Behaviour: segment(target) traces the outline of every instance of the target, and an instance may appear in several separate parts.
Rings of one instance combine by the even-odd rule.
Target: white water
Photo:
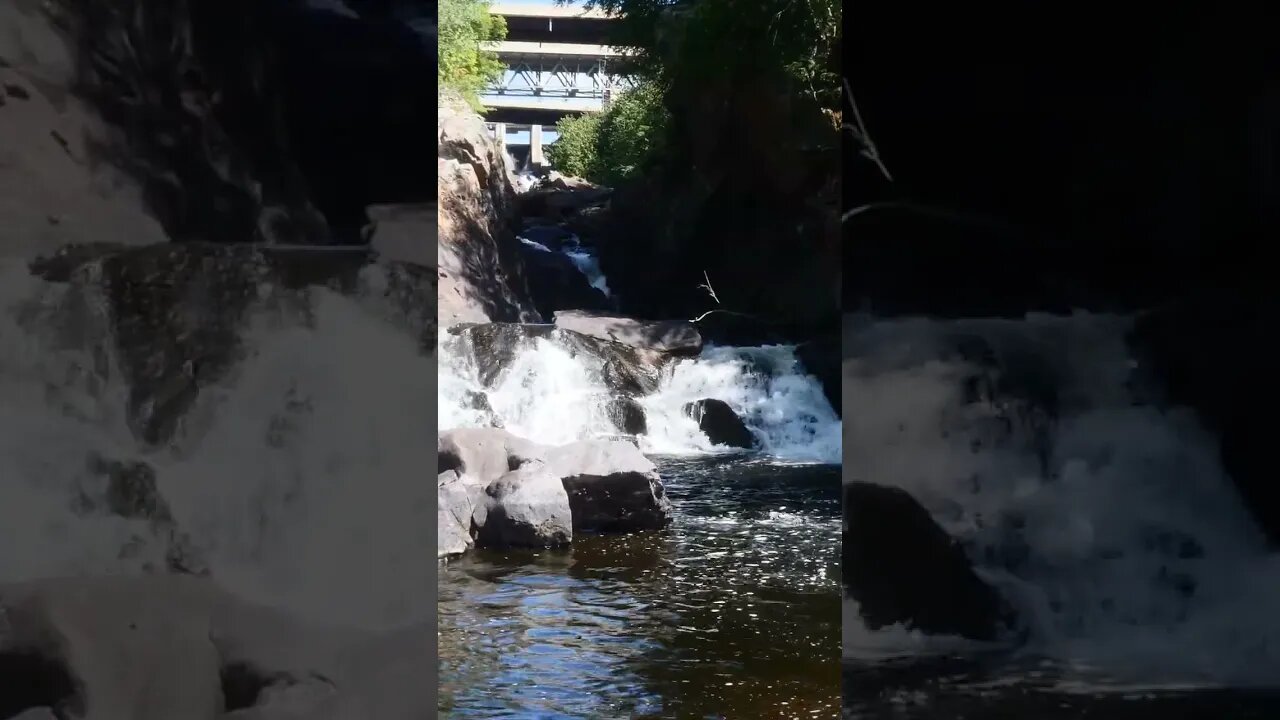
[[[778,346],[759,348],[707,348],[700,357],[680,360],[668,369],[657,392],[639,400],[646,413],[648,432],[639,438],[642,451],[658,454],[686,454],[723,452],[726,448],[714,446],[683,411],[684,404],[708,397],[725,401],[758,437],[763,452],[779,459],[801,462],[840,463],[840,422],[813,377],[803,373],[791,347]],[[457,340],[449,337],[437,348],[440,361],[439,428],[499,425],[518,435],[550,445],[603,436],[616,436],[619,431],[608,417],[606,404],[611,395],[601,378],[601,368],[589,358],[575,357],[548,340],[532,340],[488,390],[482,387]],[[486,393],[493,413],[472,409],[469,399],[475,393]]]
[[[1046,655],[1072,666],[1155,685],[1177,682],[1236,685],[1273,685],[1280,672],[1280,560],[1266,552],[1262,536],[1219,465],[1215,443],[1187,411],[1162,412],[1146,404],[1122,337],[1129,323],[1125,318],[1080,315],[1068,318],[1030,317],[1025,320],[864,322],[846,333],[847,359],[844,367],[845,477],[902,486],[927,506],[945,529],[970,545],[978,570],[1006,594],[1033,632],[1025,653]],[[1031,424],[1005,424],[993,404],[965,402],[965,382],[975,367],[955,351],[958,336],[981,339],[992,350],[1006,376],[1026,387],[1057,387],[1061,419],[1039,437]],[[925,638],[897,627],[873,633],[862,626],[851,602],[846,606],[845,653],[856,658],[953,650],[957,639]],[[1195,583],[1191,598],[1176,588],[1180,578]],[[1046,451],[1048,475],[1041,470],[1041,451]]]
[[[607,297],[612,297],[607,281],[599,261],[589,250],[582,248],[579,239],[576,235],[572,235],[564,241],[560,252],[570,259],[576,267],[583,275],[591,286],[599,290]],[[543,244],[524,237],[519,237],[520,242],[539,251],[550,253],[555,252]]]
[[[148,451],[135,443],[125,423],[126,389],[113,356],[102,297],[32,280],[24,266],[0,265],[0,560],[0,582],[56,576],[139,572],[143,560],[158,560],[162,547],[128,560],[118,554],[132,535],[148,536],[146,523],[72,508],[78,496],[100,497],[103,481],[88,472],[88,458],[95,454],[118,460],[143,460],[156,469],[158,485],[178,524],[206,554],[215,583],[250,601],[274,605],[323,622],[380,629],[425,620],[434,614],[425,560],[432,545],[433,502],[421,477],[435,467],[434,449],[422,433],[431,427],[435,393],[435,359],[420,355],[414,339],[389,326],[360,304],[321,289],[313,293],[313,323],[260,319],[245,340],[251,356],[217,386],[206,388],[172,447]]]

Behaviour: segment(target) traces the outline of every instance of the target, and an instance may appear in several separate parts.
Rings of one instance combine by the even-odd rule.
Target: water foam
[[[1236,685],[1271,684],[1280,671],[1280,626],[1272,610],[1280,600],[1280,560],[1268,554],[1262,537],[1219,464],[1215,442],[1187,411],[1164,411],[1147,403],[1123,338],[1130,322],[1122,317],[1080,315],[1003,320],[860,322],[845,334],[852,358],[844,366],[846,477],[901,486],[918,498],[947,530],[967,544],[978,569],[1010,598],[1033,633],[1026,651],[1154,682],[1172,679]],[[896,644],[904,652],[924,652],[929,644],[896,628],[883,635],[846,629],[846,653],[855,656]],[[974,376],[988,375],[993,364],[1006,388],[1034,402],[974,402]],[[1056,405],[1057,421],[1045,422],[1035,405]]]
[[[707,347],[699,357],[681,359],[667,369],[656,392],[639,400],[646,413],[648,432],[639,438],[642,450],[648,453],[674,455],[726,452],[726,448],[714,446],[683,410],[685,404],[704,398],[720,399],[736,411],[759,440],[763,452],[778,459],[802,462],[840,463],[840,422],[816,379],[804,372],[791,346],[753,348]],[[438,348],[441,370],[439,428],[499,425],[518,435],[550,445],[597,437],[616,436],[618,432],[606,408],[613,394],[604,383],[599,361],[580,355],[576,357],[547,339],[535,339],[519,352],[491,388],[483,388],[457,338],[443,338]],[[485,395],[490,409],[477,408],[476,397]]]
[[[431,615],[428,555],[433,503],[420,476],[434,467],[434,449],[422,431],[431,427],[435,395],[435,362],[418,351],[416,342],[352,300],[322,289],[314,291],[311,317],[272,323],[261,317],[244,337],[249,356],[222,381],[205,388],[171,448],[147,449],[136,444],[125,420],[127,389],[113,360],[104,300],[94,291],[32,280],[24,266],[0,266],[0,470],[0,580],[11,581],[66,575],[139,572],[146,557],[120,557],[119,549],[133,536],[147,534],[144,522],[76,510],[77,499],[102,481],[87,470],[90,456],[145,461],[156,470],[157,483],[178,524],[206,556],[216,582],[246,600],[278,606],[321,621],[381,629],[424,620]]]

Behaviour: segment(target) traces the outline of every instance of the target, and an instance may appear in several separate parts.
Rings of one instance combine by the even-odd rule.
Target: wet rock
[[[684,414],[694,419],[713,444],[748,449],[755,448],[758,444],[753,434],[727,403],[714,399],[702,399],[688,404],[683,407]]]
[[[647,421],[644,409],[635,399],[624,396],[618,396],[609,400],[606,409],[608,416],[618,430],[627,435],[640,435],[647,433]]]
[[[562,253],[544,250],[522,243],[521,248],[529,289],[536,307],[543,317],[551,316],[558,308],[575,308],[587,310],[603,310],[609,308],[609,301],[603,292],[591,285],[587,278],[568,256]]]
[[[90,458],[89,467],[91,472],[107,480],[100,502],[103,510],[117,517],[147,521],[151,537],[135,536],[121,550],[121,557],[137,557],[158,552],[163,554],[164,571],[181,574],[208,575],[209,569],[204,554],[187,535],[177,526],[167,502],[159,491],[154,469],[146,463],[134,461],[126,462],[112,461],[96,456]],[[98,502],[92,497],[80,497],[78,503],[80,512],[93,512]],[[161,569],[148,561],[142,569],[153,572]]]
[[[439,511],[438,558],[466,551],[469,537],[480,546],[548,547],[568,543],[576,533],[625,532],[665,527],[670,522],[672,509],[655,467],[630,440],[590,440],[557,447],[541,446],[495,428],[471,428],[447,431],[439,435],[440,469],[438,476]]]
[[[557,547],[569,544],[573,537],[573,517],[564,483],[543,462],[532,462],[505,474],[488,485],[485,491],[492,502],[487,511],[487,517],[479,533],[479,540],[489,547]]]
[[[929,634],[951,634],[984,641],[996,640],[1012,628],[1016,617],[998,592],[978,577],[961,547],[933,520],[928,511],[904,490],[857,481],[844,484],[843,580],[847,593],[859,603],[863,619],[872,630],[899,623]]]
[[[459,337],[476,370],[482,385],[492,386],[521,352],[540,339],[551,342],[568,352],[573,357],[586,356],[601,367],[601,380],[618,393],[626,395],[642,395],[654,392],[658,388],[661,370],[668,358],[661,355],[643,352],[633,347],[546,325],[488,323],[475,325],[465,324],[448,329],[450,333]]]
[[[671,521],[672,507],[654,465],[633,445],[627,442],[591,440],[548,449],[546,455],[548,465],[564,484],[572,512],[574,531],[578,533],[626,532],[666,527]]]
[[[661,321],[649,321],[607,314],[574,310],[555,312],[554,323],[556,327],[596,338],[629,346],[641,351],[674,356],[696,356],[702,351],[703,340],[696,327],[691,323],[677,320]]]

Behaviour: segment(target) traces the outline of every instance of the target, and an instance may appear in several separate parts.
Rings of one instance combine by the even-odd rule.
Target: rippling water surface
[[[839,467],[819,465],[781,465],[740,455],[659,460],[659,468],[675,508],[675,524],[665,531],[622,536],[577,538],[571,550],[511,553],[477,551],[440,569],[440,715],[447,718],[835,718],[840,715]]]

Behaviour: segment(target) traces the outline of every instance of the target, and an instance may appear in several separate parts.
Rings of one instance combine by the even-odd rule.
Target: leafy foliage
[[[621,15],[615,44],[637,49],[637,66],[649,75],[661,74],[676,83],[728,74],[736,70],[762,74],[781,72],[791,82],[794,92],[809,96],[829,110],[840,108],[840,84],[841,0],[586,0],[586,5]]]
[[[548,150],[550,160],[562,172],[610,185],[625,182],[644,170],[662,153],[670,118],[663,104],[663,86],[659,80],[652,79],[623,94],[601,114],[567,118],[559,123],[559,138]]]
[[[506,23],[500,16],[490,15],[488,0],[438,0],[438,86],[456,91],[475,109],[479,109],[478,96],[488,84],[501,77],[504,67],[496,54],[482,49],[482,42],[499,41],[506,37]]]

